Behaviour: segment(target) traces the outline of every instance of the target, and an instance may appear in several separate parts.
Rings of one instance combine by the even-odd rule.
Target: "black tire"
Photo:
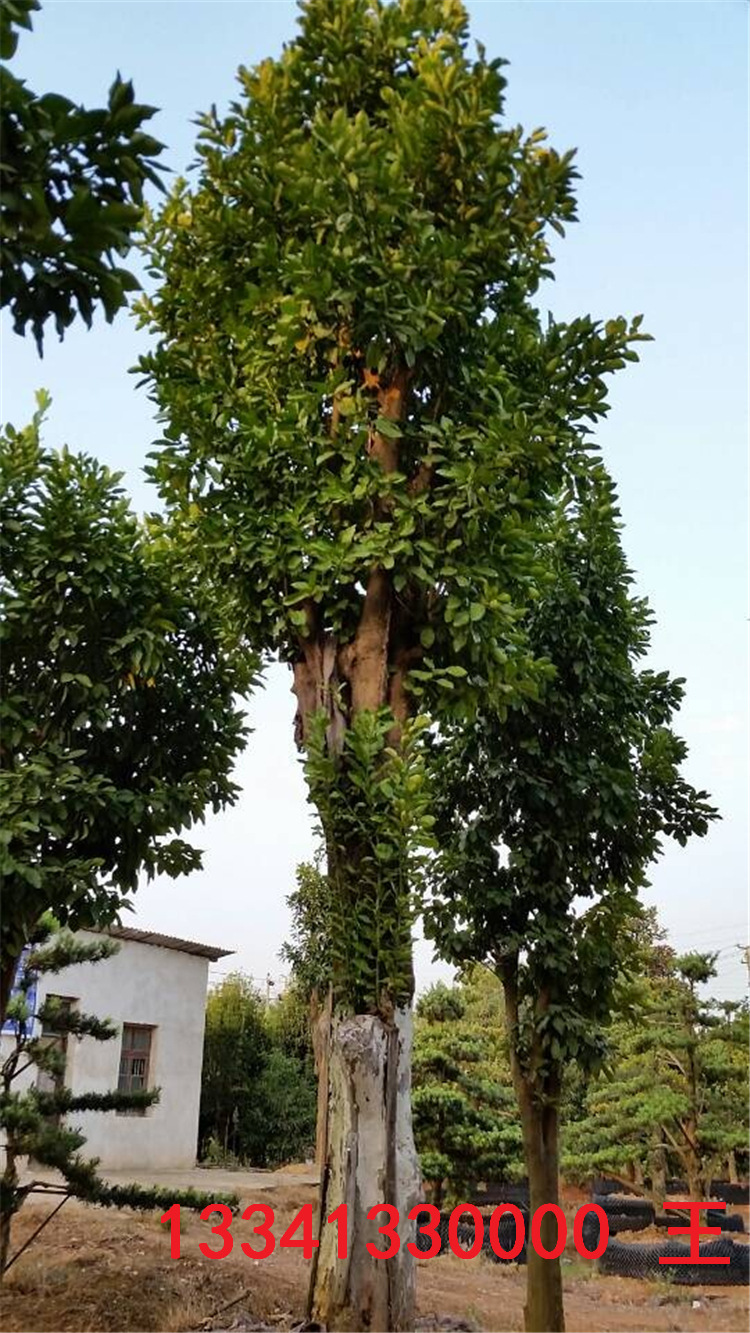
[[[491,1182],[482,1190],[477,1190],[469,1200],[469,1202],[479,1207],[490,1207],[502,1203],[511,1203],[529,1206],[529,1186],[527,1180],[514,1183],[508,1182]]]
[[[602,1207],[607,1215],[629,1216],[642,1222],[645,1227],[652,1223],[654,1215],[654,1207],[649,1201],[641,1198],[634,1198],[610,1195],[594,1195],[591,1202]]]
[[[750,1184],[735,1184],[725,1181],[716,1180],[711,1182],[709,1190],[709,1197],[722,1200],[727,1203],[737,1206],[750,1206]]]
[[[705,1215],[705,1220],[703,1224],[714,1227],[719,1226],[724,1233],[745,1233],[744,1221],[740,1214],[732,1213],[726,1213],[722,1210],[707,1209]],[[690,1219],[686,1211],[674,1211],[655,1215],[654,1222],[655,1227],[667,1229],[671,1227],[689,1224]]]
[[[595,1177],[591,1183],[591,1192],[592,1198],[596,1195],[605,1195],[616,1194],[622,1192],[624,1188],[621,1182],[612,1179],[607,1177]]]
[[[701,1258],[728,1258],[730,1263],[710,1266],[698,1262],[677,1265],[661,1264],[660,1258],[690,1258],[690,1247],[676,1240],[652,1244],[625,1244],[612,1239],[597,1263],[602,1274],[639,1278],[663,1278],[667,1275],[677,1285],[747,1285],[750,1278],[750,1251],[748,1247],[723,1238],[701,1244],[699,1248]]]

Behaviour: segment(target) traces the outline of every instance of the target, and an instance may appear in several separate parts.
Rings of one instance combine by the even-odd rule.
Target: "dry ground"
[[[261,1262],[246,1258],[239,1246],[240,1232],[247,1228],[239,1219],[234,1222],[235,1250],[225,1259],[215,1262],[202,1256],[197,1244],[209,1237],[208,1225],[183,1210],[182,1258],[171,1260],[167,1232],[155,1216],[88,1208],[69,1202],[10,1271],[0,1299],[0,1320],[4,1333],[42,1333],[46,1331],[118,1333],[153,1330],[165,1333],[200,1330],[289,1329],[302,1320],[309,1267],[298,1250],[278,1250]],[[680,1330],[690,1333],[738,1333],[749,1325],[747,1288],[675,1288],[667,1282],[649,1283],[599,1276],[571,1250],[564,1265],[568,1333]],[[451,1255],[418,1263],[419,1329],[522,1330],[525,1270],[496,1266],[482,1257],[462,1262]],[[277,1238],[302,1203],[315,1200],[313,1186],[287,1184],[261,1196],[275,1207]],[[17,1249],[45,1213],[44,1205],[26,1207],[16,1222],[13,1249]],[[572,1215],[579,1200],[571,1194],[566,1210]]]

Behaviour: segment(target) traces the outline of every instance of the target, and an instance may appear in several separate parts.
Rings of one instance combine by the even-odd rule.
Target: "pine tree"
[[[440,1207],[446,1195],[454,1202],[464,1202],[480,1180],[504,1179],[521,1169],[521,1136],[507,1061],[499,1050],[497,1028],[489,1028],[472,1018],[469,986],[435,984],[418,1000],[415,1032],[413,1110],[415,1133],[423,1177],[430,1186],[430,1201]],[[498,1076],[500,1066],[504,1065],[505,1079]]]
[[[685,1178],[690,1199],[706,1199],[711,1178],[725,1169],[730,1154],[745,1148],[748,1113],[747,1010],[745,1006],[723,1005],[699,995],[698,990],[715,976],[715,955],[692,953],[675,959],[667,975],[642,978],[639,999],[631,1016],[620,1018],[611,1031],[611,1056],[606,1070],[588,1092],[583,1120],[570,1126],[566,1134],[565,1163],[577,1169],[643,1177],[658,1206],[663,1202],[666,1176],[671,1173]]]
[[[237,1207],[235,1196],[205,1194],[194,1190],[168,1190],[106,1183],[97,1172],[98,1161],[80,1154],[86,1138],[69,1120],[76,1112],[141,1110],[158,1102],[159,1089],[131,1092],[111,1091],[76,1094],[63,1085],[64,1061],[61,1040],[70,1036],[105,1041],[117,1037],[118,1029],[108,1020],[64,1006],[55,997],[47,996],[40,1005],[35,1002],[37,978],[56,973],[74,964],[98,962],[115,954],[119,947],[111,938],[83,942],[68,931],[57,932],[55,920],[48,915],[40,922],[20,972],[17,992],[8,1005],[8,1017],[15,1025],[14,1047],[0,1070],[0,1124],[5,1140],[5,1167],[0,1183],[0,1278],[70,1197],[100,1205],[147,1209],[168,1208],[175,1203],[198,1210],[218,1201]],[[14,1256],[9,1253],[13,1220],[25,1202],[33,1196],[60,1200]],[[63,1180],[21,1179],[19,1162],[26,1158],[42,1167],[55,1169]],[[31,1066],[49,1076],[50,1089],[33,1086],[20,1091],[15,1085]]]

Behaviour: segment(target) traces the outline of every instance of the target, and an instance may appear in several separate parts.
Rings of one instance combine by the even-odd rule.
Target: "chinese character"
[[[688,1209],[691,1219],[689,1226],[668,1227],[668,1235],[690,1234],[690,1255],[686,1257],[659,1257],[659,1264],[680,1264],[693,1263],[705,1265],[712,1264],[729,1264],[729,1257],[703,1257],[700,1253],[700,1237],[708,1235],[721,1235],[721,1227],[700,1226],[700,1209],[726,1209],[726,1202],[719,1201],[715,1202],[693,1202],[665,1203],[665,1210]]]

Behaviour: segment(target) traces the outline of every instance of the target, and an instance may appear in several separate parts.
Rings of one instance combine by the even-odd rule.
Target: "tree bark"
[[[727,1165],[729,1182],[733,1184],[737,1184],[739,1179],[736,1161],[736,1155],[734,1150],[730,1150],[728,1154]]]
[[[410,1330],[415,1326],[415,1261],[406,1249],[406,1241],[414,1238],[415,1224],[408,1221],[408,1213],[420,1199],[420,1176],[411,1123],[411,1063],[412,1017],[410,1008],[396,1011],[391,1023],[376,1014],[332,1018],[329,1049],[329,1092],[326,1121],[327,1141],[321,1186],[320,1247],[316,1250],[310,1287],[309,1318],[329,1330]],[[386,1251],[391,1240],[378,1229],[389,1220],[384,1213],[368,1221],[367,1212],[384,1202],[398,1209],[400,1248],[388,1261],[375,1258],[366,1248],[368,1242]],[[342,1203],[347,1205],[345,1258],[338,1258],[338,1227],[326,1220]]]
[[[1,1182],[2,1186],[2,1205],[0,1209],[0,1282],[2,1280],[8,1261],[11,1237],[12,1221],[16,1203],[16,1192],[18,1184],[18,1176],[16,1164],[16,1155],[9,1143],[5,1149],[5,1166]]]
[[[652,1148],[650,1169],[651,1179],[651,1189],[654,1205],[658,1211],[663,1211],[666,1196],[667,1176],[666,1154],[662,1146],[658,1143]]]
[[[522,1104],[522,1126],[530,1196],[530,1222],[538,1208],[546,1204],[559,1204],[558,1108],[556,1104],[540,1105],[527,1093]],[[560,1258],[546,1259],[537,1254],[530,1243],[527,1250],[527,1295],[524,1313],[526,1333],[564,1333],[565,1326]],[[542,1246],[548,1250],[554,1250],[558,1236],[558,1223],[554,1214],[548,1212],[542,1220],[540,1238]]]
[[[11,957],[4,957],[0,971],[0,1027],[4,1022],[21,954]]]
[[[559,1106],[561,1075],[560,1070],[544,1068],[544,1055],[537,1038],[523,1063],[520,1051],[518,977],[518,957],[505,959],[498,972],[503,984],[511,1070],[516,1097],[520,1113],[530,1199],[530,1227],[536,1210],[546,1204],[559,1204]],[[536,1252],[529,1235],[527,1250],[527,1295],[524,1310],[525,1333],[565,1333],[563,1293],[560,1260],[544,1258]],[[554,1250],[558,1238],[558,1224],[554,1213],[548,1212],[542,1217],[539,1240],[544,1250]],[[544,1012],[548,997],[541,993],[537,1002],[538,1012]]]
[[[324,1004],[320,1005],[316,993],[311,1000],[311,1019],[312,1039],[315,1069],[318,1082],[317,1094],[315,1164],[322,1177],[324,1169],[327,1144],[328,1090],[329,1080],[329,1050],[332,1004],[332,989],[329,987]]]

